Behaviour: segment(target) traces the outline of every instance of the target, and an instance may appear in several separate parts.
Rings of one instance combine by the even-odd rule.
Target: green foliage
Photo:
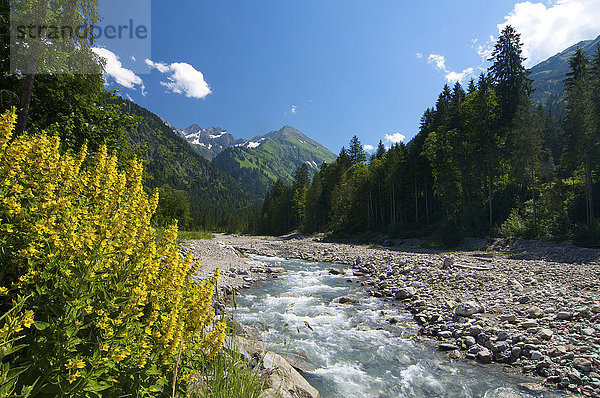
[[[210,240],[214,238],[215,236],[214,234],[206,231],[188,231],[182,230],[184,231],[179,231],[178,238],[179,241],[192,240]]]
[[[172,189],[170,186],[166,185],[158,189],[159,197],[159,201],[153,220],[157,226],[164,227],[171,225],[176,222],[180,227],[185,229],[189,225],[191,221],[189,200],[185,191]]]

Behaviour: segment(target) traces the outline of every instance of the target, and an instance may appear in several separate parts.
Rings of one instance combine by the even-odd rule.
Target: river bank
[[[420,334],[434,340],[440,349],[448,351],[448,356],[486,363],[496,362],[525,373],[542,377],[547,387],[564,389],[587,396],[600,396],[600,296],[600,271],[597,251],[567,246],[518,241],[494,242],[495,251],[447,252],[422,249],[416,241],[409,241],[404,246],[386,247],[335,243],[309,238],[277,238],[219,235],[213,240],[241,252],[334,263],[351,268],[371,294],[401,303],[421,326]],[[239,288],[278,274],[271,272],[251,272],[252,260],[240,257],[248,274],[241,278],[233,271],[225,272]],[[262,265],[260,269],[266,270],[270,266]],[[390,316],[389,323],[396,321]]]

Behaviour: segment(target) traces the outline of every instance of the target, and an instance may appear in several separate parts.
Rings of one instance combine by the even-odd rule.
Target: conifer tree
[[[350,142],[348,153],[352,165],[359,163],[362,163],[366,161],[366,154],[362,145],[358,137],[354,135]]]

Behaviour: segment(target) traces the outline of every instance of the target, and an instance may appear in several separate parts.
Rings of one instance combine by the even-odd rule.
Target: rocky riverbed
[[[600,396],[600,251],[559,244],[508,240],[491,242],[479,241],[465,242],[471,246],[488,247],[492,251],[435,251],[421,248],[421,241],[384,241],[385,246],[366,246],[328,242],[320,238],[277,238],[219,235],[213,240],[202,243],[190,242],[188,248],[197,254],[207,251],[202,245],[216,245],[231,251],[239,261],[233,267],[228,264],[219,265],[225,277],[221,282],[222,289],[231,290],[276,276],[281,270],[273,271],[268,266],[243,257],[242,252],[333,263],[351,268],[371,294],[401,303],[421,326],[420,334],[433,341],[452,358],[477,361],[481,363],[498,362],[509,368],[539,377],[542,383],[539,388],[559,388],[586,396]],[[209,270],[215,261],[206,258],[204,262]],[[334,266],[329,272],[339,272]]]

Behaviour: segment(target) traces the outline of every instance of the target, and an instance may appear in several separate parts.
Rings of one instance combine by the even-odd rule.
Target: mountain
[[[230,215],[238,211],[249,207],[257,203],[258,198],[247,191],[236,181],[226,173],[199,154],[181,137],[176,134],[171,127],[165,124],[161,118],[148,110],[128,100],[118,99],[126,104],[125,108],[130,113],[138,117],[139,124],[136,130],[130,132],[130,141],[141,149],[145,160],[145,185],[151,188],[158,188],[166,185],[174,189],[184,191],[189,199],[193,226],[201,226],[208,229],[215,229],[223,225],[223,220]]]
[[[569,61],[575,52],[577,48],[581,48],[587,55],[589,59],[592,59],[597,48],[600,43],[600,35],[597,38],[592,40],[582,41],[538,64],[531,68],[531,73],[529,77],[534,81],[532,85],[535,90],[531,96],[532,102],[550,106],[560,111],[560,113],[564,112],[563,94],[565,74],[569,71]]]
[[[227,131],[219,127],[212,127],[202,128],[196,124],[193,124],[184,129],[176,130],[177,133],[183,138],[200,154],[207,159],[211,160],[226,148],[245,143],[245,139],[236,139]]]
[[[291,185],[296,168],[306,162],[311,174],[319,170],[323,162],[331,163],[336,159],[335,155],[322,145],[302,133],[291,126],[287,125],[277,131],[273,131],[263,136],[257,136],[240,145],[227,148],[217,155],[213,160],[213,164],[225,171],[252,193],[260,197],[264,196],[274,181],[280,179]]]

